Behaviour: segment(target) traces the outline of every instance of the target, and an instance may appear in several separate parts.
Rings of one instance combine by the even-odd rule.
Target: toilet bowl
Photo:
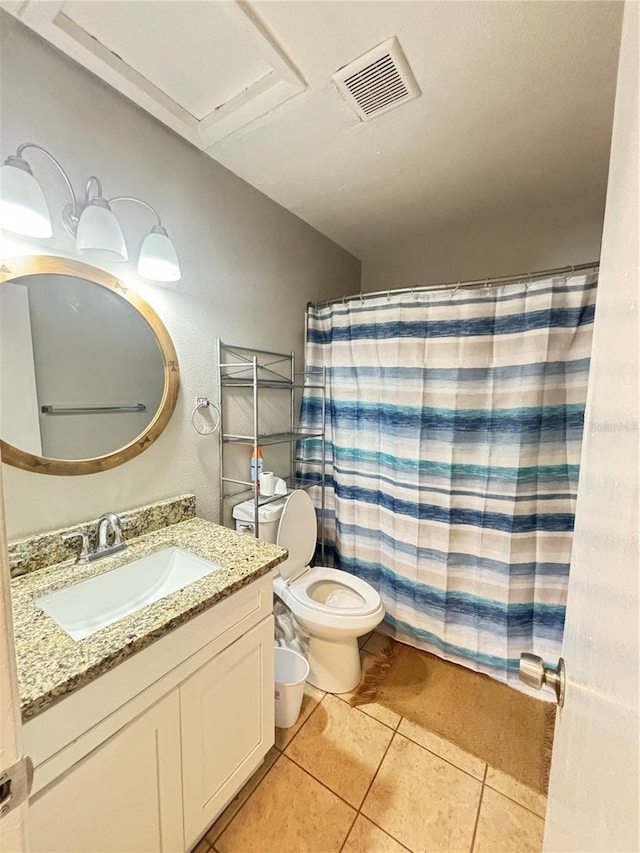
[[[370,632],[382,621],[385,612],[379,594],[366,582],[341,570],[325,567],[309,567],[317,542],[317,521],[313,505],[306,491],[296,490],[286,498],[275,541],[289,552],[287,559],[274,569],[274,593],[291,612],[300,631],[308,640],[309,682],[321,690],[332,693],[343,693],[351,690],[360,682],[361,672],[358,638]]]

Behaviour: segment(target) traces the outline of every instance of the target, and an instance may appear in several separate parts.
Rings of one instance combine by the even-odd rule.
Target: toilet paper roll
[[[276,482],[276,478],[273,472],[262,472],[259,479],[260,487],[260,493],[267,497],[273,496]]]
[[[287,488],[285,480],[281,478],[276,478],[274,488],[273,495],[287,495]]]

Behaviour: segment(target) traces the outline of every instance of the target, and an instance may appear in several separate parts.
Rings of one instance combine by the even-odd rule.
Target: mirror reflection
[[[35,455],[53,459],[74,460],[103,456],[124,447],[145,431],[155,416],[162,401],[165,381],[163,355],[153,330],[134,306],[115,292],[88,280],[68,275],[46,273],[16,277],[0,285],[0,435],[5,442]]]

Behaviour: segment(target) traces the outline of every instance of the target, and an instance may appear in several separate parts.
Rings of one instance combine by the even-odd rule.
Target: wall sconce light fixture
[[[79,202],[69,178],[60,163],[43,147],[33,143],[22,143],[14,155],[9,155],[0,169],[0,228],[30,237],[47,238],[52,236],[51,220],[44,192],[34,176],[30,165],[22,156],[25,149],[32,148],[43,152],[56,167],[64,179],[71,201],[62,209],[61,216],[65,231],[75,239],[77,252],[100,261],[126,261],[128,257],[126,242],[120,223],[111,208],[114,203],[131,202],[143,206],[155,215],[157,221],[143,241],[138,258],[138,273],[143,277],[157,281],[176,281],[180,279],[180,268],[176,252],[156,210],[143,200],[129,196],[121,196],[109,199],[104,198],[101,181],[95,176],[90,176],[85,185],[84,199]]]

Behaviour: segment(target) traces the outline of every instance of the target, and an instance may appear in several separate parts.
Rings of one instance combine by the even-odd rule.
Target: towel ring
[[[207,397],[196,397],[196,404],[191,412],[190,421],[191,425],[196,433],[202,436],[210,435],[216,432],[220,426],[221,416],[219,408],[216,404],[211,402]],[[212,408],[216,414],[216,418],[214,426],[209,430],[202,431],[196,426],[195,417],[197,412],[201,409],[207,409]]]

